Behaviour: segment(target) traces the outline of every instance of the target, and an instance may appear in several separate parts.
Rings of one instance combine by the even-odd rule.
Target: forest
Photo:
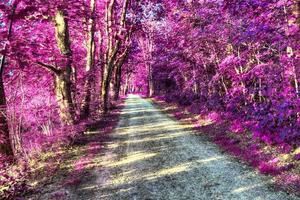
[[[300,45],[299,23],[300,1],[294,0],[103,0],[1,0],[0,7],[0,199],[16,199],[16,196],[25,196],[39,186],[37,177],[48,173],[48,167],[61,158],[64,163],[63,154],[85,138],[93,125],[106,136],[121,124],[129,100],[128,108],[135,100],[137,107],[144,99],[151,101],[162,110],[174,109],[168,113],[180,121],[187,120],[196,131],[208,135],[212,143],[216,144],[228,154],[237,158],[262,174],[273,177],[278,187],[293,194],[300,195]],[[139,117],[150,115],[152,112],[143,112]],[[146,127],[145,123],[139,126]]]

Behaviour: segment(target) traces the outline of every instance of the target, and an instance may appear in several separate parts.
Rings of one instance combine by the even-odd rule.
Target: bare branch
[[[61,71],[55,67],[55,66],[43,63],[38,61],[38,62],[35,63],[41,66],[51,72],[55,74],[55,75],[59,75]]]

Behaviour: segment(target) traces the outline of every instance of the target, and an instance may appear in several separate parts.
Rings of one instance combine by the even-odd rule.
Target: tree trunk
[[[6,104],[5,92],[4,91],[4,86],[2,78],[2,74],[0,74],[0,154],[8,155],[12,155],[13,153],[9,135],[9,130],[7,122]]]
[[[127,73],[126,76],[124,90],[124,95],[127,95],[129,91],[129,85],[130,77],[130,73]]]
[[[111,0],[108,4],[106,12],[106,27],[107,41],[107,45],[105,59],[105,63],[103,68],[101,84],[101,96],[102,108],[105,114],[108,110],[108,106],[109,90],[110,81],[111,73],[113,70],[111,69],[113,66],[109,64],[112,56],[113,46],[113,40],[112,42],[113,34],[112,30],[113,22],[114,10],[115,0]]]
[[[226,85],[224,80],[224,76],[221,76],[221,83],[224,89],[226,96],[228,93],[228,89]]]
[[[129,45],[128,45],[121,56],[120,57],[117,61],[116,66],[115,78],[114,85],[114,100],[118,100],[119,98],[120,91],[122,78],[122,66],[123,66],[126,59],[128,55],[129,51]],[[130,40],[131,35],[130,33],[127,39]]]
[[[6,99],[3,80],[3,74],[5,65],[6,57],[6,45],[4,48],[4,52],[1,59],[0,68],[0,154],[3,154],[8,156],[13,155],[13,151],[10,139],[8,124],[7,119],[7,110]],[[18,2],[13,2],[10,17],[10,21],[8,27],[8,35],[7,40],[9,41],[12,34],[12,30],[15,12],[18,4]]]
[[[66,64],[64,68],[58,69],[54,66],[40,62],[36,62],[38,64],[52,73],[55,77],[55,93],[58,105],[59,105],[59,113],[61,121],[64,125],[70,125],[74,124],[75,120],[75,112],[73,100],[72,89],[72,61],[73,63],[72,56],[72,52],[70,47],[70,43],[68,23],[66,16],[66,12],[62,11],[63,10],[58,10],[55,15],[54,19],[55,27],[55,33],[56,37],[57,45],[62,55],[66,59]]]
[[[112,74],[114,70],[116,57],[120,47],[121,43],[119,39],[113,43],[112,39],[114,34],[112,31],[113,20],[114,12],[113,14],[114,8],[115,0],[111,0],[107,8],[107,12],[106,16],[107,20],[107,25],[106,29],[108,41],[107,40],[106,60],[103,71],[103,74],[101,88],[101,96],[102,106],[104,113],[107,113],[109,108],[109,93],[110,85]],[[124,0],[123,9],[122,7],[122,12],[119,24],[121,26],[118,32],[118,35],[121,35],[123,30],[125,27],[126,16],[127,10],[129,4],[129,0]]]
[[[147,65],[148,71],[148,90],[147,95],[148,97],[152,97],[154,93],[154,88],[153,77],[152,68],[151,64],[149,64]]]
[[[55,88],[56,98],[58,102],[60,109],[60,117],[63,124],[69,125],[74,123],[74,106],[72,98],[71,86],[72,66],[72,52],[70,46],[69,30],[68,26],[68,22],[66,18],[66,14],[64,11],[58,10],[55,16],[55,20],[56,38],[58,47],[62,55],[65,56],[67,62],[65,68],[60,70],[56,73],[55,82]]]
[[[147,97],[149,97],[153,96],[154,90],[153,76],[152,67],[152,63],[151,65],[153,51],[154,47],[153,43],[153,39],[152,35],[151,30],[145,30],[145,37],[143,37],[139,38],[139,45],[141,46],[143,54],[145,65],[147,72]]]
[[[109,100],[109,90],[111,75],[110,77],[111,72],[110,74],[107,70],[104,74],[103,81],[102,80],[101,96],[101,100],[103,105],[103,109],[104,113],[107,113],[109,108],[109,104],[108,106]]]
[[[105,113],[107,113],[109,108],[109,93],[110,85],[112,74],[114,67],[113,62],[115,59],[116,58],[112,58],[107,64],[104,69],[103,76],[101,92],[101,99],[103,107],[104,114]],[[115,53],[114,53],[115,55],[117,54]]]
[[[94,57],[95,57],[94,53],[95,23],[94,17],[95,13],[95,9],[96,3],[95,5],[95,0],[91,0],[91,16],[89,20],[89,25],[88,30],[89,28],[88,37],[89,37],[87,45],[87,54],[86,73],[87,77],[85,82],[84,91],[84,97],[81,110],[81,117],[84,118],[84,117],[88,117],[90,113],[90,108],[91,96],[92,86],[95,79],[94,68]]]
[[[63,124],[65,124],[69,125],[74,124],[74,113],[72,97],[71,88],[70,74],[71,73],[66,70],[62,70],[59,75],[58,74],[55,78],[55,90],[56,98],[58,102],[60,110],[60,117]]]
[[[120,89],[122,76],[122,65],[118,65],[116,69],[115,77],[114,90],[114,100],[116,100],[116,102],[119,98]]]

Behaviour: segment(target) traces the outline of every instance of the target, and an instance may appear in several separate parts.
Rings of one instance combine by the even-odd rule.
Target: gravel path
[[[197,200],[221,199],[219,200],[234,199],[242,200],[245,199],[261,199],[265,200],[272,199],[276,200],[295,199],[300,199],[279,191],[275,191],[270,185],[270,179],[259,174],[245,165],[240,163],[235,159],[221,152],[217,146],[211,143],[204,138],[198,135],[187,126],[175,121],[159,111],[159,109],[152,105],[150,101],[141,98],[135,95],[131,95],[127,99],[117,128],[112,136],[112,139],[107,143],[103,154],[99,160],[103,164],[100,168],[94,170],[90,179],[83,184],[77,186],[72,192],[72,199],[131,200],[186,200],[190,199]]]

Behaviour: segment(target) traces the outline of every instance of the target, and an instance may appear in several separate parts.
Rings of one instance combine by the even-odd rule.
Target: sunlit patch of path
[[[125,200],[127,199],[134,200],[181,200],[192,199],[199,200],[220,199],[224,200],[229,199],[272,199],[277,200],[298,199],[280,191],[274,191],[270,185],[270,179],[261,175],[227,155],[222,154],[217,146],[211,143],[199,136],[186,125],[181,124],[165,115],[148,100],[143,99],[135,95],[130,95],[126,101],[125,106],[122,112],[118,126],[115,130],[110,141],[106,145],[104,153],[99,159],[99,166],[93,173],[95,177],[88,182],[78,186],[74,194],[77,199]]]

